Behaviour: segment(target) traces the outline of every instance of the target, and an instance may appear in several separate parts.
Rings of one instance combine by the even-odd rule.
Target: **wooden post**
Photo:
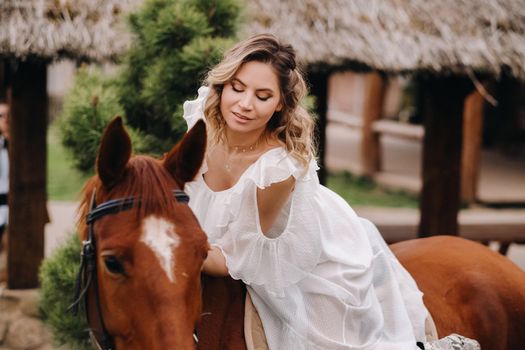
[[[482,131],[484,104],[484,97],[476,90],[465,99],[463,122],[463,138],[461,186],[461,201],[464,203],[472,203],[476,201],[479,177],[480,159],[482,136]]]
[[[0,101],[2,101],[6,99],[7,80],[6,77],[6,65],[4,60],[0,58]]]
[[[26,61],[19,63],[12,75],[10,104],[11,110],[11,118],[10,122],[11,136],[9,147],[10,169],[9,213],[8,276],[8,288],[15,289],[34,288],[38,286],[38,271],[44,256],[44,226],[47,221],[46,200],[46,147],[47,115],[46,64],[42,62],[38,63]]]
[[[423,183],[420,200],[420,222],[418,231],[420,237],[444,234],[457,235],[459,230],[457,218],[460,204],[460,170],[462,143],[462,130],[464,100],[472,85],[468,79],[454,76],[443,78],[428,78],[423,80],[421,85],[423,114],[425,133],[423,141],[423,154],[422,171]]]
[[[321,71],[314,71],[308,73],[308,81],[310,85],[310,91],[316,98],[316,113],[318,118],[317,123],[317,132],[318,150],[319,166],[320,168],[318,172],[319,180],[321,184],[326,184],[326,178],[325,155],[326,136],[327,114],[328,88],[328,83],[329,73]]]
[[[497,110],[498,123],[497,123],[493,142],[507,152],[514,153],[516,146],[520,145],[523,139],[520,133],[520,116],[522,112],[521,108],[523,101],[523,90],[525,85],[515,78],[511,77],[506,74],[502,74],[497,88],[499,102]]]
[[[381,170],[380,134],[373,131],[373,123],[381,118],[382,114],[385,92],[385,84],[384,77],[378,73],[367,74],[365,98],[362,118],[363,118],[361,145],[361,166],[363,171],[363,175],[367,177],[371,177],[377,172]]]

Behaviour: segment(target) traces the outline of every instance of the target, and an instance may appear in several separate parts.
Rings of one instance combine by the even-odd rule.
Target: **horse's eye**
[[[124,274],[125,270],[122,264],[118,259],[117,257],[110,255],[104,257],[104,262],[106,267],[109,272],[116,274]]]

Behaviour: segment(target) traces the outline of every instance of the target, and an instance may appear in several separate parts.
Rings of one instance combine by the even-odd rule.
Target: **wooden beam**
[[[451,76],[442,78],[432,77],[422,79],[420,84],[422,103],[422,112],[425,131],[423,142],[422,183],[422,189],[420,197],[420,220],[418,232],[419,236],[423,237],[442,234],[458,235],[458,215],[460,203],[460,167],[461,161],[464,99],[473,86],[467,78]]]
[[[44,226],[47,221],[46,200],[46,144],[47,122],[46,64],[32,62],[28,60],[18,64],[12,76],[10,104],[11,108],[11,137],[9,146],[10,164],[8,265],[8,287],[12,289],[34,288],[38,286],[38,271],[44,256]]]
[[[319,180],[321,184],[326,184],[326,178],[325,156],[326,136],[327,117],[328,99],[328,83],[329,73],[325,71],[311,71],[308,75],[308,82],[310,86],[310,91],[316,98],[317,129],[316,131],[317,139],[319,166],[320,168],[318,172]]]
[[[371,177],[377,172],[381,170],[380,134],[373,131],[373,127],[374,123],[381,118],[382,114],[385,92],[385,84],[384,77],[378,73],[369,73],[366,78],[366,87],[363,110],[363,121],[361,143],[361,166],[364,176]]]
[[[502,244],[525,242],[525,216],[522,209],[509,209],[502,211],[497,209],[477,208],[470,208],[459,213],[458,218],[460,228],[458,236],[481,242],[499,241]],[[365,217],[374,223],[385,240],[390,243],[417,238],[417,233],[419,216],[416,210],[408,208],[384,208],[358,207],[356,209],[359,216]]]
[[[463,122],[463,143],[461,173],[461,201],[464,203],[472,203],[476,201],[477,192],[479,180],[479,175],[482,134],[483,114],[485,101],[482,95],[476,90],[465,99]]]
[[[418,142],[422,140],[424,136],[424,128],[420,125],[415,125],[397,121],[387,120],[379,120],[373,123],[372,128],[374,132],[404,139],[418,141]]]

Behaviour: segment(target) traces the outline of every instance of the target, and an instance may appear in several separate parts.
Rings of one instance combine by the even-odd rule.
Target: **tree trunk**
[[[327,114],[328,88],[328,84],[329,72],[311,72],[308,76],[308,81],[311,86],[310,91],[316,98],[316,113],[318,118],[317,123],[317,134],[319,166],[320,168],[318,172],[319,180],[321,184],[325,184],[326,182],[325,154],[326,136]]]
[[[8,287],[12,289],[34,288],[38,286],[38,270],[44,255],[44,226],[47,221],[46,200],[46,142],[47,118],[46,63],[20,62],[12,75],[10,104],[11,108],[11,137],[9,146],[10,170],[9,210]]]
[[[471,84],[468,79],[457,77],[448,77],[446,78],[429,78],[422,81],[421,90],[425,134],[423,142],[423,152],[422,173],[423,183],[420,200],[420,212],[419,237],[444,234],[457,235],[459,230],[457,220],[460,204],[460,192],[463,110],[465,98],[471,88]]]

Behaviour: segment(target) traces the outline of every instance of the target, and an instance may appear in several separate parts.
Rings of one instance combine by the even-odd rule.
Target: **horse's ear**
[[[130,138],[123,125],[122,118],[117,115],[109,124],[104,131],[98,153],[96,166],[98,175],[106,189],[110,189],[123,175],[130,157],[132,148]]]
[[[202,164],[204,157],[207,143],[206,128],[204,121],[199,120],[177,145],[173,147],[164,160],[164,165],[182,188],[186,182],[193,180]]]

